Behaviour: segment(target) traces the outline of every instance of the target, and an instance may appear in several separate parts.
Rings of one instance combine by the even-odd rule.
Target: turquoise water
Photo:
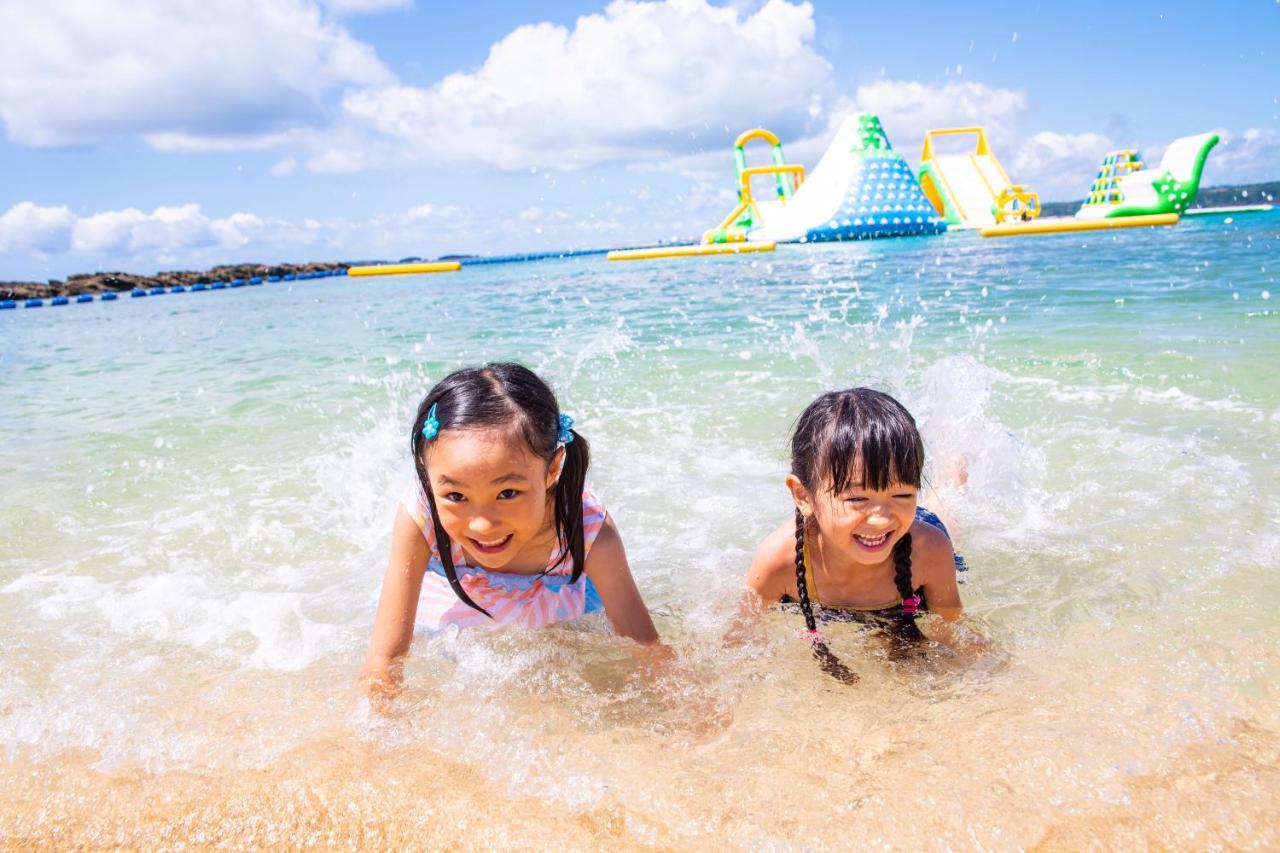
[[[145,844],[194,836],[193,814],[210,840],[274,844],[307,826],[331,841],[457,841],[482,823],[493,838],[526,839],[528,809],[551,809],[542,841],[671,845],[711,839],[728,846],[834,846],[851,836],[897,847],[905,812],[921,838],[998,847],[1156,839],[1172,844],[1277,842],[1280,641],[1280,382],[1280,291],[1275,274],[1280,218],[1275,212],[1108,234],[989,240],[971,234],[778,249],[773,255],[623,264],[593,258],[469,268],[455,274],[367,281],[338,279],[0,313],[0,663],[0,740],[22,795],[0,813],[0,829],[30,840]],[[647,681],[600,624],[529,633],[418,638],[407,691],[390,719],[370,717],[349,689],[367,643],[396,500],[413,477],[406,435],[417,400],[448,369],[493,359],[519,359],[549,378],[594,450],[592,481],[618,520],[641,591],[694,674]],[[832,687],[811,664],[789,618],[768,619],[745,649],[722,644],[755,542],[789,516],[782,480],[790,421],[822,389],[867,383],[897,394],[920,419],[938,488],[972,569],[961,595],[993,651],[970,662],[939,653],[915,668],[887,662],[877,644],[852,631],[831,640],[863,676],[856,690]],[[123,811],[129,799],[165,793],[146,817]],[[962,460],[970,477],[959,487],[941,475]],[[75,798],[86,788],[120,812]]]

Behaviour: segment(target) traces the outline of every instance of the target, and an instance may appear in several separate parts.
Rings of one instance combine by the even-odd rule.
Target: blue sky
[[[145,272],[237,261],[385,258],[617,245],[698,234],[725,213],[734,193],[729,145],[738,132],[759,123],[781,134],[789,158],[813,166],[842,116],[865,108],[879,113],[894,145],[913,163],[928,127],[985,124],[1009,173],[1050,199],[1079,198],[1108,147],[1139,145],[1150,160],[1176,136],[1213,129],[1224,135],[1205,172],[1208,185],[1280,178],[1280,2],[1239,0],[1228,3],[989,3],[787,2],[443,3],[420,0],[137,0],[127,5],[65,0],[56,4],[0,4],[0,28],[19,35],[0,58],[0,280],[42,279],[102,268]]]

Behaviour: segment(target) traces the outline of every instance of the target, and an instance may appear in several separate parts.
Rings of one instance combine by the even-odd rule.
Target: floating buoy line
[[[245,287],[260,286],[266,283],[285,282],[343,276],[348,275],[348,267],[331,269],[287,274],[213,281],[201,281],[188,285],[157,286],[148,288],[136,288],[126,291],[106,291],[100,294],[82,293],[73,297],[64,295],[47,298],[33,298],[0,300],[0,310],[13,310],[20,306],[25,308],[56,307],[71,304],[82,304],[96,301],[117,301],[123,293],[132,298],[144,298],[178,293],[199,292]]]

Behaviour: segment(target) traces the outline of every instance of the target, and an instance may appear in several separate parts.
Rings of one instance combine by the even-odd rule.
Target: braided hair
[[[791,472],[812,494],[822,487],[840,493],[851,487],[856,477],[867,489],[882,490],[897,482],[920,488],[924,465],[923,441],[912,416],[898,401],[886,394],[863,387],[825,393],[808,406],[797,421],[791,441]],[[796,508],[796,569],[798,596],[815,655],[824,671],[847,682],[856,676],[837,660],[818,634],[806,579],[803,552],[804,517]],[[912,585],[911,558],[912,538],[909,532],[896,543],[893,552],[895,586],[904,603],[893,632],[904,641],[914,642],[924,638],[914,621],[921,602]]]
[[[805,567],[804,550],[805,518],[798,508],[795,512],[796,564],[796,579],[799,602],[814,655],[823,671],[845,683],[855,683],[858,679],[857,675],[838,660],[826,644],[816,626],[816,621],[809,596]]]
[[[554,392],[538,375],[517,363],[491,363],[479,368],[466,368],[451,373],[435,385],[420,403],[411,433],[411,448],[418,479],[429,505],[437,548],[449,585],[462,602],[492,618],[491,614],[471,599],[457,577],[449,536],[442,526],[428,472],[425,452],[428,441],[422,429],[433,409],[439,429],[505,428],[518,432],[530,452],[550,463],[561,446],[566,453],[554,494],[554,525],[560,546],[558,559],[548,571],[572,558],[571,582],[577,582],[585,569],[585,547],[582,499],[589,459],[589,443],[573,429],[568,444],[560,444],[560,411]]]

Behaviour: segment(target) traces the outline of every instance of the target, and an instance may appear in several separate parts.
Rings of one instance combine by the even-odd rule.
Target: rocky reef
[[[70,275],[65,281],[51,280],[45,283],[27,282],[0,282],[0,299],[52,298],[58,296],[73,296],[86,293],[97,294],[109,291],[128,291],[139,288],[189,286],[198,282],[228,281],[256,277],[281,276],[345,268],[351,264],[333,261],[290,264],[256,264],[250,263],[218,266],[206,271],[166,271],[147,276],[121,272],[99,272]]]

